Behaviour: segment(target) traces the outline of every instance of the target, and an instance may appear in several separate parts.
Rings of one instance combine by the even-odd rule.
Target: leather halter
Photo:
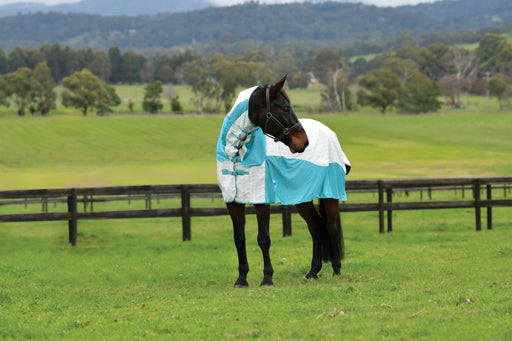
[[[301,126],[301,123],[299,122],[290,127],[285,127],[272,113],[270,109],[270,96],[269,98],[270,85],[265,85],[266,95],[266,107],[267,105],[266,120],[263,129],[263,133],[267,136],[271,138],[276,142],[279,142],[292,132]],[[267,127],[270,122],[272,122],[279,127],[278,128],[282,130],[281,134],[276,137],[266,132],[267,131]]]

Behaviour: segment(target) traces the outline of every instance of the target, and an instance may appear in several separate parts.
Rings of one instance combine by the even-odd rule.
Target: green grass
[[[0,121],[0,189],[13,189],[157,184],[176,183],[216,183],[215,145],[223,117],[219,115],[191,116],[148,115],[142,116],[83,117],[77,116],[35,118],[3,117]],[[343,148],[354,166],[348,179],[483,176],[512,175],[512,141],[509,134],[512,121],[511,113],[491,111],[480,113],[466,111],[454,114],[402,115],[360,114],[312,116],[328,125],[337,133]]]
[[[347,213],[342,216],[347,252],[340,277],[332,277],[329,265],[325,265],[319,280],[304,280],[311,260],[311,242],[304,222],[294,214],[292,238],[281,238],[281,217],[273,215],[271,225],[275,288],[258,288],[262,275],[262,259],[256,240],[255,216],[248,216],[247,242],[250,267],[248,290],[234,290],[237,262],[229,217],[192,218],[192,242],[182,243],[180,219],[78,221],[78,247],[72,248],[68,243],[66,222],[4,223],[0,225],[0,339],[125,340],[139,338],[185,340],[195,339],[340,340],[416,339],[421,340],[508,340],[512,338],[512,292],[510,231],[512,211],[509,207],[493,209],[494,230],[475,233],[473,209],[394,212],[393,233],[379,235],[377,213]],[[117,185],[215,182],[215,145],[222,115],[189,116],[181,115],[82,117],[78,115],[38,118],[7,116],[0,119],[0,190],[9,189]],[[402,115],[358,114],[313,116],[335,130],[354,167],[348,179],[511,175],[512,171],[511,113],[488,110],[410,116]],[[26,210],[22,205],[3,207],[1,213]],[[348,200],[355,202],[368,200],[353,194]]]
[[[236,278],[236,256],[228,217],[193,219],[192,242],[181,243],[180,220],[164,219],[79,222],[78,246],[74,249],[66,244],[66,223],[9,223],[0,226],[0,336],[4,339],[71,339],[75,340],[148,338],[181,340],[200,339],[337,340],[341,339],[504,340],[512,338],[512,289],[510,259],[512,252],[509,240],[510,210],[495,212],[496,223],[493,231],[474,232],[472,210],[428,212],[403,212],[395,215],[395,232],[384,235],[377,234],[377,218],[375,214],[357,213],[343,215],[347,257],[340,277],[332,277],[330,267],[326,264],[318,280],[304,280],[310,260],[310,239],[303,221],[294,215],[294,235],[288,239],[280,237],[280,217],[272,217],[272,252],[275,288],[258,288],[262,273],[262,260],[256,241],[255,217],[248,216],[248,255],[251,268],[248,278],[251,286],[246,290],[234,290],[233,285]]]

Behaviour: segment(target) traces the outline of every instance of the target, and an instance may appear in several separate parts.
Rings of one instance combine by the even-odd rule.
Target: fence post
[[[282,213],[283,233],[283,237],[287,237],[292,235],[292,230],[291,215],[290,206],[286,205],[282,205]]]
[[[77,192],[76,188],[72,188],[71,193],[68,197],[68,208],[69,218],[68,222],[69,238],[69,242],[73,245],[71,246],[76,246],[77,242]]]
[[[182,211],[182,220],[183,238],[182,236],[183,241],[191,241],[191,224],[190,201],[190,191],[189,186],[184,185],[181,189]]]
[[[43,196],[42,201],[42,212],[44,213],[48,213],[48,198],[47,196]]]
[[[378,184],[378,199],[379,219],[379,232],[381,233],[385,233],[384,214],[384,188],[383,181],[379,179]]]
[[[492,206],[488,206],[487,209],[487,229],[490,230],[492,229]],[[486,189],[487,193],[487,200],[491,200],[492,198],[492,189],[491,184],[488,184]]]
[[[481,231],[481,186],[480,179],[476,179],[475,181],[474,188],[475,209],[476,229],[477,231]]]
[[[392,232],[392,210],[390,209],[388,210],[387,211],[387,221],[388,225],[387,232]],[[392,188],[387,188],[386,190],[387,198],[387,202],[390,203],[392,202]]]

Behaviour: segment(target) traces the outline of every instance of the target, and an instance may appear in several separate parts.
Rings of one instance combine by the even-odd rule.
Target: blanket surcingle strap
[[[245,175],[250,174],[249,172],[242,170],[229,171],[228,169],[222,169],[222,175],[234,175],[232,176],[241,175]]]

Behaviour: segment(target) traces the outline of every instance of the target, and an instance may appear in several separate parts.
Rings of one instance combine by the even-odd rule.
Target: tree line
[[[161,93],[161,86],[166,83],[190,85],[196,96],[198,112],[220,112],[229,110],[238,88],[273,82],[278,77],[289,74],[288,86],[292,88],[304,88],[316,81],[324,85],[322,106],[325,111],[355,111],[360,106],[372,106],[384,113],[391,107],[408,113],[437,111],[440,107],[440,97],[443,93],[454,107],[461,107],[460,96],[463,92],[482,94],[488,91],[502,101],[510,95],[510,78],[512,74],[512,46],[503,35],[485,34],[474,52],[440,43],[425,47],[407,46],[388,53],[383,53],[369,60],[362,57],[351,59],[344,59],[339,49],[323,49],[302,60],[298,60],[288,53],[270,56],[261,50],[250,50],[240,55],[213,54],[204,56],[188,51],[168,55],[162,54],[149,59],[130,51],[122,52],[116,45],[107,51],[77,50],[62,48],[59,44],[43,45],[39,50],[16,48],[7,55],[0,50],[0,101],[2,105],[15,104],[19,115],[24,115],[27,109],[34,113],[48,114],[55,106],[57,98],[54,89],[57,83],[63,86],[62,105],[80,108],[84,115],[93,107],[101,116],[107,113],[120,102],[112,84],[146,83],[147,101],[144,111],[155,112],[162,109],[158,98]],[[179,112],[180,104],[176,97],[173,106]],[[353,93],[353,85],[357,85],[358,91]]]
[[[201,10],[151,16],[104,16],[79,13],[38,13],[0,18],[0,45],[11,48],[21,43],[25,47],[37,47],[46,42],[59,42],[63,44],[74,44],[75,49],[85,45],[98,49],[107,50],[110,46],[117,45],[123,49],[134,48],[138,50],[146,49],[190,46],[195,43],[223,42],[247,44],[251,41],[262,43],[276,42],[280,44],[287,40],[328,43],[333,40],[342,41],[345,45],[354,40],[376,46],[380,42],[386,43],[390,38],[409,31],[413,37],[430,36],[430,32],[438,32],[429,38],[448,32],[453,32],[466,28],[461,34],[452,35],[458,44],[471,36],[470,31],[512,22],[512,2],[502,0],[458,0],[454,1],[441,1],[413,6],[401,6],[394,8],[385,8],[357,3],[326,1],[319,3],[307,2],[280,4],[267,4],[257,1],[248,1],[242,4],[223,7],[213,7]],[[357,54],[366,53],[358,50]]]

